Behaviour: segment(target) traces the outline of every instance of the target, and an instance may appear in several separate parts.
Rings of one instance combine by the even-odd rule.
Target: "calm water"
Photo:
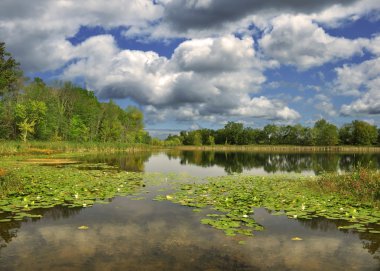
[[[0,270],[380,270],[380,235],[337,231],[335,222],[325,219],[303,220],[291,220],[285,217],[271,215],[264,209],[256,209],[254,219],[266,228],[263,232],[257,232],[255,237],[226,237],[223,232],[200,224],[201,214],[192,212],[191,208],[181,206],[168,202],[153,201],[157,187],[150,187],[145,200],[136,201],[129,197],[119,197],[112,199],[109,205],[96,205],[90,208],[76,208],[72,209],[57,207],[43,211],[44,217],[40,219],[0,224]],[[345,171],[358,164],[368,164],[372,167],[379,167],[380,155],[332,155],[227,153],[195,152],[141,153],[91,157],[83,157],[84,161],[105,163],[118,166],[122,170],[153,172],[185,172],[192,175],[205,176],[223,175],[237,172],[251,174],[303,173],[310,175],[318,174],[324,171]],[[81,231],[76,228],[82,225],[89,225],[89,230]],[[295,236],[302,237],[303,241],[290,241]],[[241,240],[246,240],[245,246],[237,243]]]

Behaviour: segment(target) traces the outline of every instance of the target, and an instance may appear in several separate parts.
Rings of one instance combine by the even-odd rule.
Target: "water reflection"
[[[143,152],[92,156],[83,158],[89,162],[100,162],[119,167],[120,169],[139,172],[152,170],[155,171],[163,171],[162,165],[169,167],[171,171],[175,171],[179,172],[189,170],[193,172],[194,168],[185,168],[189,165],[204,168],[211,168],[216,167],[224,170],[227,174],[238,173],[254,173],[261,172],[269,174],[280,173],[308,173],[317,175],[323,172],[328,172],[349,171],[360,165],[368,166],[372,168],[380,168],[380,155],[372,153],[360,154],[324,153],[313,153],[309,154],[305,153],[263,153],[241,152],[224,152],[202,151],[182,151],[173,150],[159,153]],[[220,171],[219,175],[223,174]],[[192,174],[192,172],[187,173]]]
[[[255,218],[268,229],[263,232],[258,232],[255,237],[227,237],[221,232],[199,223],[202,214],[192,212],[191,209],[168,202],[132,201],[127,198],[116,198],[110,205],[94,205],[64,219],[42,219],[32,223],[24,223],[14,240],[7,247],[1,250],[0,262],[3,270],[348,270],[378,270],[380,261],[373,258],[380,253],[373,245],[369,254],[366,246],[364,250],[362,241],[374,243],[374,236],[340,232],[336,229],[335,222],[324,219],[307,221],[291,220],[285,217],[271,216],[265,209],[256,210]],[[82,224],[90,226],[87,231],[81,231],[76,228]],[[304,238],[301,242],[290,241],[295,235]],[[242,246],[238,244],[238,240],[245,240],[246,244]],[[62,209],[55,209],[63,212],[67,212]]]
[[[41,220],[38,218],[26,218],[21,221],[13,221],[6,223],[0,223],[0,247],[6,247],[12,240],[12,239],[17,237],[18,230],[21,228],[22,224],[28,223],[32,223]],[[78,207],[74,208],[69,208],[62,206],[57,206],[47,209],[37,209],[30,211],[31,214],[42,215],[44,219],[51,220],[56,220],[65,219],[74,216],[78,215],[83,208]]]
[[[299,173],[307,171],[312,171],[316,174],[326,171],[330,172],[343,171],[348,171],[359,165],[367,165],[374,168],[379,168],[380,158],[379,154],[340,154],[334,153],[320,154],[291,153],[287,154],[281,153],[262,153],[240,152],[217,152],[184,151],[180,152],[173,152],[166,154],[171,158],[175,157],[179,159],[181,164],[194,164],[199,166],[206,167],[217,165],[223,167],[227,173],[240,173],[257,168],[262,168],[266,173],[287,172],[292,172]]]
[[[143,152],[138,152],[118,153],[110,155],[108,154],[103,154],[91,155],[82,157],[82,161],[83,160],[90,163],[104,163],[109,165],[116,166],[120,169],[127,171],[136,172],[145,172],[145,164],[154,153],[146,151]]]

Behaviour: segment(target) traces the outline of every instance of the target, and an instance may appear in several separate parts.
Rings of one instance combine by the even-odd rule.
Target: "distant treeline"
[[[261,129],[255,129],[250,127],[246,127],[241,123],[229,122],[221,129],[216,130],[208,129],[202,129],[190,131],[181,131],[179,135],[169,135],[166,140],[167,144],[178,145],[213,145],[217,144],[238,145],[249,145],[254,144],[261,145],[289,145],[312,146],[358,145],[359,146],[367,146],[380,145],[379,131],[377,127],[366,122],[357,120],[348,123],[339,128],[323,119],[315,121],[314,127],[306,127],[299,124],[295,125],[279,125],[269,124]]]
[[[52,140],[61,140],[85,142],[89,141],[137,143],[150,143],[151,139],[148,133],[143,130],[143,114],[137,107],[128,107],[124,110],[113,102],[103,103],[99,102],[93,92],[76,86],[71,83],[65,83],[55,87],[47,86],[41,79],[37,78],[31,83],[25,84],[19,65],[5,49],[5,44],[0,42],[0,139],[13,140],[19,139],[26,141],[30,139],[47,141]]]

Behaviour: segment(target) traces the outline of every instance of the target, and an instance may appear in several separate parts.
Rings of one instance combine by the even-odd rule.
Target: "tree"
[[[208,145],[214,146],[215,144],[215,140],[214,136],[210,135],[209,136],[206,143]]]
[[[33,134],[34,132],[35,121],[34,120],[30,121],[29,122],[28,118],[25,118],[17,124],[18,127],[20,131],[20,137],[24,143],[25,142],[27,141],[28,134]]]
[[[225,143],[228,144],[235,145],[239,144],[239,138],[240,138],[244,128],[242,123],[232,122],[231,121],[227,123],[224,128],[225,139]]]
[[[363,121],[356,120],[352,122],[353,131],[352,133],[353,143],[356,145],[371,145],[376,144],[378,134],[376,126],[374,126],[364,121]]]
[[[336,126],[330,123],[323,119],[319,119],[314,125],[315,141],[316,145],[323,146],[330,146],[337,145],[339,142],[338,130]]]
[[[354,129],[352,122],[348,124],[344,124],[339,130],[339,136],[340,144],[349,145],[354,145],[353,131]]]
[[[195,131],[193,138],[193,145],[197,146],[201,146],[202,144],[202,137],[200,132],[199,131]]]
[[[121,141],[121,135],[123,131],[123,126],[119,118],[120,111],[121,109],[111,100],[110,102],[102,105],[103,109],[103,114],[101,123],[100,128],[100,138],[103,142],[110,141]]]
[[[89,128],[85,125],[83,121],[79,116],[75,115],[71,118],[70,122],[69,137],[70,140],[75,141],[83,142],[84,141],[88,141],[89,139]]]
[[[17,90],[17,85],[22,75],[22,71],[21,71],[19,63],[11,56],[11,54],[6,51],[4,42],[0,42],[0,94],[1,96],[8,92],[11,92]]]
[[[279,143],[279,127],[273,124],[268,124],[263,128],[264,138],[265,144],[269,144],[274,145]]]
[[[34,134],[35,130],[35,126],[40,124],[46,114],[47,107],[45,103],[41,101],[31,100],[22,103],[17,103],[15,111],[16,118],[16,122],[20,132],[20,136],[23,141],[26,141],[29,134]]]

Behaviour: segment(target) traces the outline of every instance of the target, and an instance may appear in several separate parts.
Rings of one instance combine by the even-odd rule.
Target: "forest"
[[[166,140],[169,144],[197,145],[195,146],[220,144],[233,145],[289,145],[312,146],[330,146],[343,145],[374,146],[380,144],[379,131],[377,127],[364,121],[356,120],[346,124],[339,128],[333,124],[324,119],[320,119],[314,123],[314,127],[306,127],[299,124],[293,125],[284,125],[268,124],[261,129],[259,128],[244,127],[244,124],[235,122],[229,122],[221,129],[216,130],[208,129],[201,129],[190,131],[181,131],[179,135],[169,135]]]
[[[147,144],[151,142],[150,136],[143,128],[143,114],[138,108],[130,106],[125,109],[121,108],[112,101],[104,103],[98,101],[93,92],[77,86],[69,82],[56,84],[56,86],[48,86],[41,78],[36,78],[31,82],[25,83],[25,78],[18,62],[6,51],[4,43],[0,43],[0,140],[36,140],[43,141],[108,142],[143,143]]]

